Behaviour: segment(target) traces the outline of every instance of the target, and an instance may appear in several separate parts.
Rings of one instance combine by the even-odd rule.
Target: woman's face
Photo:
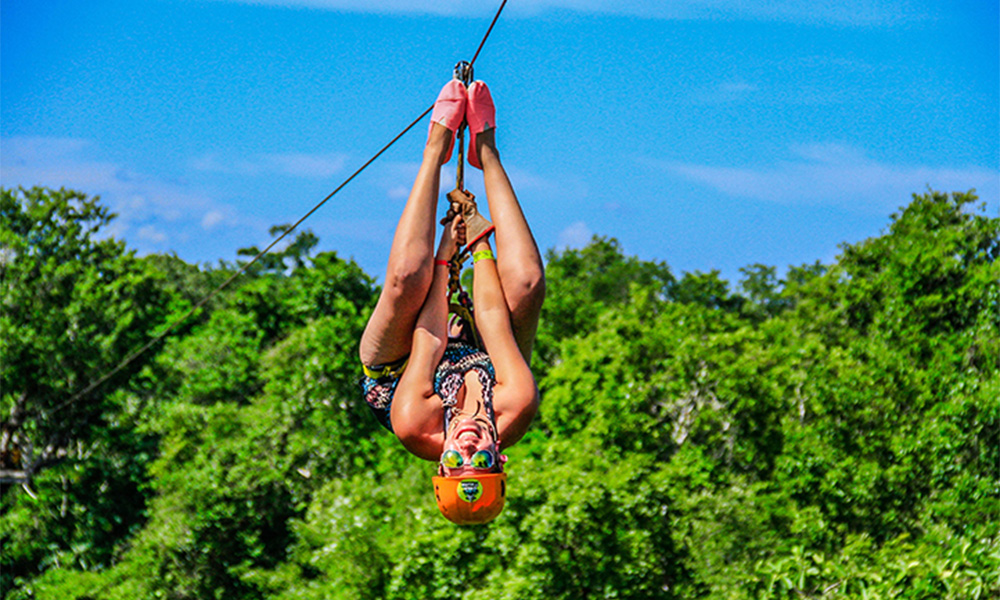
[[[446,476],[458,476],[495,471],[499,469],[500,459],[493,430],[489,423],[482,420],[469,418],[453,423],[444,441],[442,457],[449,456],[451,461],[442,461],[441,468],[442,474]],[[474,464],[483,465],[488,458],[483,455],[475,456],[482,452],[493,454],[490,468],[476,468]],[[460,466],[446,467],[444,462],[461,462]],[[458,458],[454,454],[450,452],[458,452]]]

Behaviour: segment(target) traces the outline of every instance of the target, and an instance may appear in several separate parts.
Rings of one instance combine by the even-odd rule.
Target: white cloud
[[[755,199],[783,204],[832,204],[864,212],[884,213],[906,203],[913,193],[921,193],[928,187],[942,191],[965,191],[976,188],[980,198],[992,204],[998,201],[1000,172],[982,167],[938,167],[884,163],[870,158],[856,148],[839,144],[814,144],[792,148],[793,157],[767,166],[740,167],[716,166],[688,163],[649,161],[673,174],[708,186],[730,196]]]
[[[183,184],[145,175],[120,164],[100,158],[99,149],[91,142],[79,139],[17,136],[0,140],[3,158],[0,168],[0,179],[5,187],[38,186],[75,189],[93,196],[101,196],[102,202],[119,216],[106,230],[106,234],[131,241],[141,252],[159,252],[173,249],[194,231],[232,221],[225,216],[233,213],[230,207]]]
[[[342,171],[346,160],[345,155],[335,154],[317,154],[293,153],[291,154],[274,154],[263,156],[264,161],[280,173],[288,175],[307,178],[326,179],[331,177]]]
[[[587,245],[593,237],[593,233],[587,225],[581,220],[570,225],[559,233],[557,245],[558,248],[581,248]]]
[[[757,85],[753,84],[741,79],[720,82],[712,87],[704,90],[693,93],[695,102],[711,104],[722,104],[742,100],[759,89]]]
[[[817,3],[804,0],[771,0],[767,2],[748,2],[741,0],[628,0],[609,2],[598,0],[521,0],[507,4],[504,15],[512,17],[527,16],[561,10],[590,14],[626,16],[650,19],[691,20],[740,20],[773,21],[863,26],[874,25],[889,25],[928,18],[913,0],[888,0],[877,2],[869,0],[847,0],[835,3]],[[497,9],[500,3],[463,0],[226,0],[252,4],[349,12],[432,15],[454,17],[490,17]]]
[[[201,223],[201,227],[206,230],[209,230],[213,228],[224,220],[223,214],[219,211],[208,211],[202,218]]]
[[[145,241],[156,243],[161,243],[167,241],[168,237],[163,231],[152,225],[147,225],[139,228],[137,232],[138,239]]]
[[[13,137],[2,139],[3,161],[0,165],[3,184],[8,187],[19,185],[27,187],[37,185],[75,187],[81,189],[93,189],[113,181],[123,182],[130,177],[115,164],[98,160],[88,155],[93,150],[86,140],[67,138]]]

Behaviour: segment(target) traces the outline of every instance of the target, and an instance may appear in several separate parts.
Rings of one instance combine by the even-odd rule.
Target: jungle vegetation
[[[510,497],[505,512],[489,526],[458,528],[439,516],[430,490],[431,465],[409,455],[370,415],[358,392],[357,341],[379,291],[375,277],[334,252],[313,253],[318,240],[308,231],[252,269],[151,349],[89,394],[78,393],[182,315],[257,251],[247,247],[235,262],[193,266],[172,255],[141,256],[103,231],[115,216],[98,199],[69,189],[3,189],[0,236],[2,387],[0,595],[9,599],[161,599],[290,600],[478,598],[530,599],[969,599],[1000,598],[1000,219],[987,217],[973,192],[917,194],[888,219],[881,236],[842,244],[836,261],[786,267],[750,264],[734,284],[712,271],[675,274],[666,263],[628,257],[615,239],[595,237],[587,247],[547,252],[548,292],[533,362],[542,397],[540,415],[523,441],[509,450]]]

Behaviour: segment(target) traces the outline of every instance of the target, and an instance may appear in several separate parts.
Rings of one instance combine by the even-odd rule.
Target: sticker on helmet
[[[480,482],[476,480],[464,480],[460,482],[459,489],[459,497],[466,502],[472,503],[478,500],[482,494],[482,486]]]

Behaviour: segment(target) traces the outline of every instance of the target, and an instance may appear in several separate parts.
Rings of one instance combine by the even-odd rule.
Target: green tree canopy
[[[751,262],[733,287],[714,271],[673,274],[665,263],[626,256],[616,240],[596,237],[586,248],[547,252],[547,294],[533,367],[543,397],[536,424],[508,454],[509,494],[505,512],[488,526],[459,528],[439,516],[430,490],[433,466],[410,455],[371,416],[358,391],[357,343],[379,292],[370,276],[332,252],[313,254],[316,238],[309,232],[253,269],[150,353],[154,355],[69,411],[62,429],[73,441],[62,460],[38,471],[27,489],[6,484],[3,495],[3,593],[7,599],[203,598],[309,600],[348,598],[646,598],[959,600],[992,598],[1000,594],[1000,478],[1000,219],[985,217],[973,194],[926,192],[898,210],[880,236],[843,245],[836,261],[780,268]],[[98,203],[73,192],[4,192],[4,333],[16,362],[4,361],[4,408],[9,419],[24,396],[22,437],[48,429],[58,401],[232,274],[235,267],[197,268],[168,255],[139,259],[65,215],[77,215],[92,226],[111,218]],[[42,346],[6,335],[7,331],[51,340]],[[92,354],[69,361],[79,347]]]

